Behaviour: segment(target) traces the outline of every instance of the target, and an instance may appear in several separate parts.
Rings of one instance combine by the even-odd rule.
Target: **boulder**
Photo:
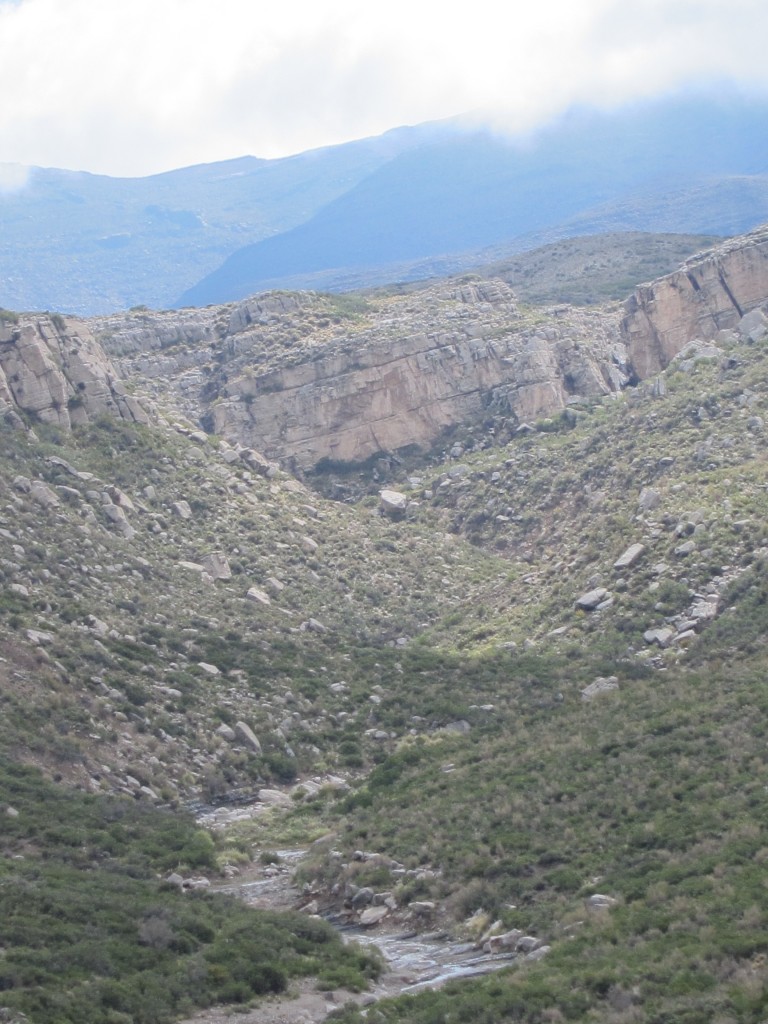
[[[405,513],[407,506],[407,498],[405,494],[397,491],[385,489],[380,492],[380,506],[383,512],[391,516],[397,517]]]
[[[536,937],[528,935],[522,935],[517,941],[515,947],[516,951],[524,953],[530,953],[538,949],[543,945],[542,940]]]
[[[262,751],[261,745],[258,739],[249,725],[242,721],[238,721],[234,727],[234,731],[238,739],[249,747],[257,754],[260,755]]]
[[[36,480],[31,482],[29,493],[32,498],[39,504],[45,507],[53,508],[60,506],[60,501],[57,495],[51,488],[41,481]]]
[[[483,947],[487,952],[494,953],[515,949],[517,943],[523,936],[523,932],[518,929],[514,929],[500,934],[490,936],[484,944]]]
[[[186,500],[182,499],[172,503],[171,508],[175,515],[183,519],[190,519],[192,516],[192,511],[189,504]]]
[[[586,899],[586,906],[590,909],[597,910],[604,909],[608,909],[616,905],[618,901],[616,898],[603,894],[593,894]]]
[[[581,595],[575,602],[576,606],[581,609],[587,611],[595,610],[608,596],[608,590],[602,586]]]
[[[215,580],[229,580],[233,576],[227,559],[222,553],[211,553],[203,559],[202,565],[205,571]]]
[[[652,511],[659,507],[662,499],[661,494],[658,490],[648,487],[644,487],[641,491],[638,500],[638,509],[642,512],[647,512]]]
[[[582,701],[589,701],[596,697],[615,690],[619,690],[619,683],[617,677],[613,676],[609,677],[599,677],[581,691]]]
[[[390,912],[389,908],[383,904],[379,906],[371,906],[364,910],[360,916],[359,920],[359,924],[364,927],[372,927],[380,923]]]
[[[627,548],[618,559],[614,562],[613,567],[616,570],[622,570],[633,567],[639,560],[645,551],[645,546],[640,543],[634,543]]]
[[[675,636],[675,630],[668,627],[662,627],[647,630],[643,635],[644,641],[649,644],[657,644],[659,647],[666,648]]]

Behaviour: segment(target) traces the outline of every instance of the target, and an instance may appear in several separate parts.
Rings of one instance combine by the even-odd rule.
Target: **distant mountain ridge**
[[[415,145],[441,126],[425,125],[415,129],[395,129],[377,137],[275,160],[263,160],[248,156],[226,161],[184,168],[144,178],[117,178],[58,169],[30,168],[26,187],[0,196],[0,306],[17,310],[53,309],[80,315],[94,315],[142,304],[160,308],[170,305],[177,295],[242,245],[292,228],[407,146]]]
[[[768,218],[768,100],[690,95],[636,105],[609,113],[577,109],[522,141],[513,142],[460,119],[395,129],[380,136],[275,160],[244,157],[137,179],[121,179],[70,171],[32,168],[26,188],[0,195],[0,306],[16,310],[51,309],[85,316],[145,305],[156,308],[232,301],[271,287],[336,291],[450,273],[566,237],[608,231],[657,231],[729,235],[751,229]]]
[[[178,305],[198,305],[237,300],[266,288],[317,286],[317,274],[329,290],[363,284],[358,274],[373,284],[393,280],[388,268],[440,256],[476,250],[528,237],[535,241],[608,230],[646,230],[732,234],[754,227],[768,214],[768,146],[763,128],[768,108],[733,102],[707,105],[690,99],[645,105],[609,114],[586,110],[575,111],[522,144],[482,131],[460,133],[401,153],[298,227],[235,252],[222,266],[180,297]]]

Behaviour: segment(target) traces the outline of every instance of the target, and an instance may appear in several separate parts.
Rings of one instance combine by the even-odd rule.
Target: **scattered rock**
[[[515,949],[517,943],[523,936],[523,932],[517,928],[503,933],[489,936],[483,944],[484,951],[491,953],[497,953],[502,951]]]
[[[205,557],[202,564],[204,571],[215,580],[229,580],[233,576],[227,559],[222,553],[213,553]]]
[[[192,511],[191,507],[187,501],[182,499],[171,504],[171,508],[175,515],[176,515],[182,519],[190,519],[192,516]]]
[[[380,506],[383,512],[393,517],[397,517],[403,515],[407,508],[408,499],[406,495],[397,491],[387,489],[380,491]]]
[[[656,644],[662,648],[668,647],[675,635],[675,630],[668,627],[662,627],[647,630],[643,635],[644,641],[648,644]]]
[[[674,552],[678,557],[686,557],[696,550],[696,542],[693,540],[689,540],[675,547]]]
[[[359,924],[363,927],[372,927],[380,923],[383,919],[389,915],[390,911],[386,905],[369,907],[361,913],[359,920]]]
[[[536,937],[528,935],[523,935],[516,941],[515,949],[519,952],[526,953],[531,953],[539,948],[543,945],[542,940]]]
[[[617,899],[604,894],[593,894],[586,899],[586,906],[590,909],[608,909],[614,906],[618,903]]]
[[[272,806],[289,808],[294,806],[294,802],[289,795],[278,790],[270,789],[260,789],[258,792],[258,797],[261,802]]]
[[[589,701],[598,696],[619,689],[618,677],[612,676],[610,677],[599,677],[581,691],[582,700]]]
[[[242,721],[238,721],[234,727],[234,731],[238,739],[243,742],[253,750],[256,754],[260,755],[262,751],[261,744],[253,731],[249,725]]]
[[[575,602],[576,606],[581,609],[587,611],[591,611],[597,609],[606,599],[609,593],[605,587],[599,587],[581,595]]]
[[[656,489],[648,487],[644,487],[641,491],[638,500],[638,509],[642,512],[647,512],[652,511],[660,506],[662,498],[661,493]]]
[[[633,567],[639,560],[645,551],[645,546],[640,543],[634,543],[628,547],[618,559],[613,563],[613,568],[617,570],[621,570]]]

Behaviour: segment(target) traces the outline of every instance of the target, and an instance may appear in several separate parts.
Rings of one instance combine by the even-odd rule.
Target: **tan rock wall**
[[[0,412],[6,416],[24,412],[42,421],[68,428],[104,413],[139,422],[148,422],[148,414],[139,402],[127,393],[105,353],[84,324],[76,319],[42,316],[21,316],[16,323],[5,321],[0,324]]]
[[[679,271],[652,283],[639,286],[626,306],[626,314],[622,323],[622,336],[627,346],[630,360],[637,377],[643,379],[659,372],[693,339],[712,340],[720,330],[734,327],[743,315],[765,302],[768,297],[768,229],[762,229],[688,261]]]
[[[590,396],[605,394],[621,385],[621,376],[607,348],[564,337],[548,338],[533,331],[491,340],[458,334],[433,336],[423,333],[367,345],[356,353],[337,352],[313,361],[231,383],[231,395],[211,408],[213,431],[263,450],[269,457],[295,460],[298,465],[307,468],[323,458],[359,462],[380,451],[394,451],[408,445],[429,446],[446,428],[478,418],[490,400],[520,421],[533,420],[563,409],[570,395]]]

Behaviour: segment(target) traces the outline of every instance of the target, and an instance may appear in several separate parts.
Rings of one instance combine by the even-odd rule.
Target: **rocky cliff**
[[[410,445],[429,447],[446,429],[500,413],[520,424],[564,409],[570,398],[602,395],[621,387],[623,354],[610,340],[599,318],[570,318],[559,324],[556,314],[542,323],[526,323],[518,311],[512,293],[499,282],[461,287],[449,295],[433,296],[439,311],[432,322],[395,325],[379,324],[349,344],[308,362],[241,379],[227,388],[222,401],[210,408],[212,430],[259,447],[269,456],[288,459],[305,469],[324,458],[346,462],[361,461],[379,452],[394,451]]]
[[[508,434],[525,423],[554,415],[575,402],[619,391],[630,381],[654,376],[693,339],[712,340],[721,331],[739,326],[742,337],[748,337],[748,320],[768,297],[768,228],[689,259],[678,271],[638,288],[623,310],[616,307],[524,306],[504,281],[471,277],[449,280],[405,294],[333,296],[310,293],[267,293],[234,305],[160,313],[140,311],[91,322],[122,379],[134,381],[147,397],[234,443],[244,444],[297,469],[310,469],[323,460],[356,462],[411,446],[428,450],[450,429],[473,427],[476,437],[503,428]],[[62,416],[62,398],[57,408],[47,400],[47,416]]]
[[[720,330],[735,328],[744,315],[763,304],[768,296],[768,228],[763,228],[689,260],[676,272],[652,283],[639,286],[627,303],[621,330],[635,374],[641,380],[658,372],[693,339],[712,340]]]
[[[67,428],[74,424],[84,423],[103,412],[138,422],[148,422],[148,413],[138,400],[129,394],[101,346],[83,322],[57,315],[15,316],[7,314],[0,321],[0,416],[20,426],[23,421],[19,413]]]
[[[562,307],[532,311],[519,308],[510,287],[499,281],[464,280],[445,283],[404,296],[378,296],[348,308],[349,299],[303,293],[260,296],[235,306],[181,315],[197,320],[195,328],[206,350],[179,343],[168,345],[147,333],[147,324],[110,322],[107,343],[125,377],[144,378],[159,399],[160,382],[172,378],[175,400],[189,418],[201,418],[210,430],[303,470],[325,459],[352,463],[409,446],[430,447],[446,429],[469,423],[505,421],[514,426],[559,412],[572,401],[616,392],[628,379],[625,350],[619,340],[615,314]],[[216,328],[201,319],[214,316]]]

